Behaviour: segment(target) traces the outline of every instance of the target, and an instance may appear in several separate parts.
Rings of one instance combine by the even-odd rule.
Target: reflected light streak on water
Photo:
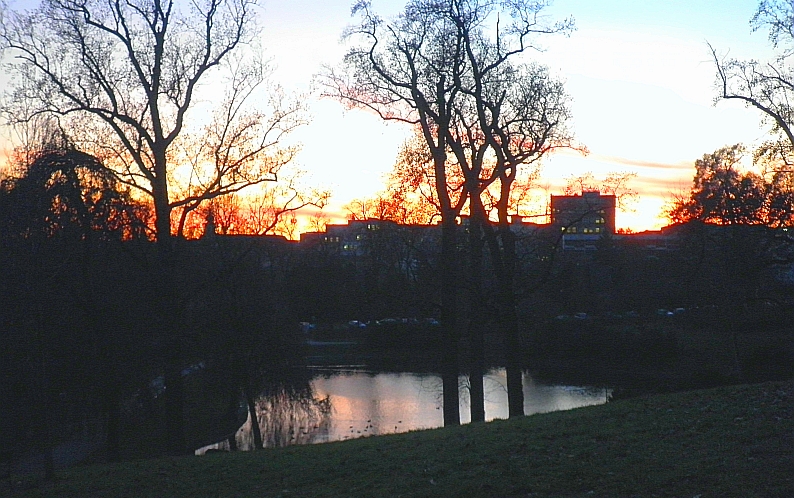
[[[313,400],[304,400],[275,410],[274,400],[259,399],[258,409],[268,411],[258,415],[266,447],[329,442],[373,435],[390,434],[443,426],[441,378],[432,374],[393,373],[370,373],[358,370],[323,370],[311,382]],[[540,384],[525,374],[523,379],[526,415],[606,403],[609,389]],[[508,411],[505,370],[497,369],[488,373],[484,380],[486,399],[486,420],[507,418]],[[461,423],[470,422],[468,394],[465,377],[461,377]],[[250,418],[235,435],[240,449],[251,449]],[[330,409],[318,410],[318,400],[330,400]],[[225,442],[199,449],[198,454],[210,448],[228,448]]]

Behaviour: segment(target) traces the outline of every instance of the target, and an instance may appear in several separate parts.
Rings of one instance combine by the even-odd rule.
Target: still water
[[[298,444],[310,444],[439,427],[443,426],[441,378],[437,375],[405,373],[372,373],[358,370],[320,369],[305,390],[281,391],[260,397],[257,401],[257,416],[265,447],[277,447]],[[609,394],[609,389],[540,384],[525,373],[523,380],[526,414],[549,412],[605,403]],[[484,380],[486,397],[485,413],[487,420],[507,418],[508,411],[505,372],[502,368],[488,373]],[[254,448],[250,416],[235,436],[238,449],[245,450]],[[461,377],[461,395],[460,406],[462,423],[470,422],[467,382],[467,377]],[[197,450],[199,454],[211,448],[228,449],[228,442],[223,442]]]

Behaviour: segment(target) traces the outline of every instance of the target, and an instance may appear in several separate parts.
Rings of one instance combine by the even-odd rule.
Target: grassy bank
[[[188,497],[209,496],[360,497],[367,496],[558,497],[592,496],[613,497],[794,497],[794,381],[730,387],[617,401],[601,406],[495,422],[320,445],[254,452],[153,460],[79,468],[59,474],[55,483],[27,482],[16,479],[0,483],[0,496],[183,496]]]

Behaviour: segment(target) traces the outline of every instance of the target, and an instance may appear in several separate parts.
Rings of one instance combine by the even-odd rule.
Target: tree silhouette
[[[742,60],[720,56],[715,48],[709,45],[715,65],[720,99],[737,100],[761,111],[764,121],[772,125],[771,134],[775,137],[762,147],[769,158],[774,158],[777,163],[777,170],[790,175],[792,171],[792,161],[794,157],[794,132],[792,126],[794,87],[794,70],[789,63],[789,57],[794,51],[794,8],[790,2],[762,0],[751,21],[752,30],[769,29],[769,40],[778,53],[774,60],[766,62],[755,60]]]
[[[455,278],[456,219],[465,202],[469,201],[469,265],[466,281],[470,297],[470,334],[474,334],[471,360],[472,420],[483,419],[481,349],[478,345],[483,321],[481,277],[483,236],[488,224],[480,195],[492,184],[499,183],[503,192],[499,218],[507,220],[508,195],[520,165],[535,160],[551,148],[568,145],[566,99],[561,84],[550,77],[544,67],[516,62],[522,53],[534,48],[535,35],[570,31],[573,22],[547,23],[542,13],[545,2],[494,2],[474,0],[452,0],[445,2],[413,0],[393,22],[385,22],[372,12],[369,2],[359,1],[352,11],[361,16],[361,24],[350,28],[346,34],[359,43],[347,53],[342,74],[329,70],[325,77],[328,93],[352,106],[373,110],[384,119],[408,122],[417,127],[432,159],[436,195],[443,229],[440,279],[443,287],[442,327],[448,340],[443,368],[445,424],[458,424],[456,367],[457,341],[454,331],[456,292],[462,281]],[[459,196],[451,192],[447,164],[456,164],[464,181]],[[502,254],[494,236],[490,244],[492,255]],[[502,229],[499,234],[510,246],[508,230]],[[514,373],[510,375],[511,392],[517,392]],[[486,30],[490,20],[494,20],[496,32]],[[494,266],[502,264],[497,255]]]
[[[72,403],[81,398],[83,409],[96,403],[108,418],[107,445],[110,459],[118,459],[118,426],[121,395],[146,369],[136,362],[146,355],[137,354],[149,344],[138,335],[129,310],[135,307],[136,295],[145,295],[138,283],[135,266],[121,249],[121,241],[145,240],[148,233],[145,206],[131,199],[128,192],[96,158],[77,150],[67,142],[56,137],[51,144],[23,157],[31,162],[18,165],[17,176],[5,179],[0,187],[0,244],[3,254],[1,299],[5,304],[0,319],[4,332],[3,362],[25,366],[16,370],[29,393],[20,393],[32,410],[36,433],[42,435],[32,441],[48,454],[47,477],[52,477],[53,468],[50,449],[58,442],[54,428],[62,423],[55,413],[63,413],[58,398],[64,397]]]
[[[278,88],[272,88],[267,97],[272,111],[267,113],[252,104],[267,82],[268,71],[256,52],[255,0],[205,0],[183,3],[172,0],[93,1],[75,0],[44,0],[36,10],[21,12],[4,8],[0,32],[0,52],[11,55],[10,71],[16,75],[4,96],[2,112],[8,122],[24,124],[41,115],[58,116],[74,139],[113,169],[119,179],[149,197],[154,207],[154,231],[158,252],[154,294],[144,313],[153,320],[152,327],[164,336],[170,446],[175,454],[186,452],[183,425],[182,346],[187,333],[184,300],[179,296],[176,271],[180,255],[172,237],[172,220],[179,235],[189,213],[207,201],[266,181],[277,181],[280,168],[291,161],[298,148],[281,144],[284,136],[303,123],[301,102],[288,100]],[[208,120],[197,119],[201,100],[207,94],[220,104],[204,113]],[[216,99],[214,85],[223,85],[223,97]]]
[[[710,154],[706,154],[695,162],[696,172],[689,195],[674,200],[668,211],[668,216],[673,222],[682,223],[696,220],[702,222],[723,225],[765,225],[773,227],[786,226],[793,222],[794,192],[782,181],[783,177],[777,172],[769,182],[756,173],[740,171],[739,166],[745,148],[739,144],[725,147]]]

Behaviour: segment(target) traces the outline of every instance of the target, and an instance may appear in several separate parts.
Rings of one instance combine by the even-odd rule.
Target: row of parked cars
[[[608,312],[596,314],[591,314],[583,312],[578,312],[572,315],[566,314],[557,315],[555,319],[560,321],[573,320],[602,319],[632,319],[641,317],[641,313],[631,310],[633,311],[621,312]],[[657,316],[670,317],[682,314],[686,312],[686,308],[679,307],[671,310],[663,308],[656,310],[655,315]]]

